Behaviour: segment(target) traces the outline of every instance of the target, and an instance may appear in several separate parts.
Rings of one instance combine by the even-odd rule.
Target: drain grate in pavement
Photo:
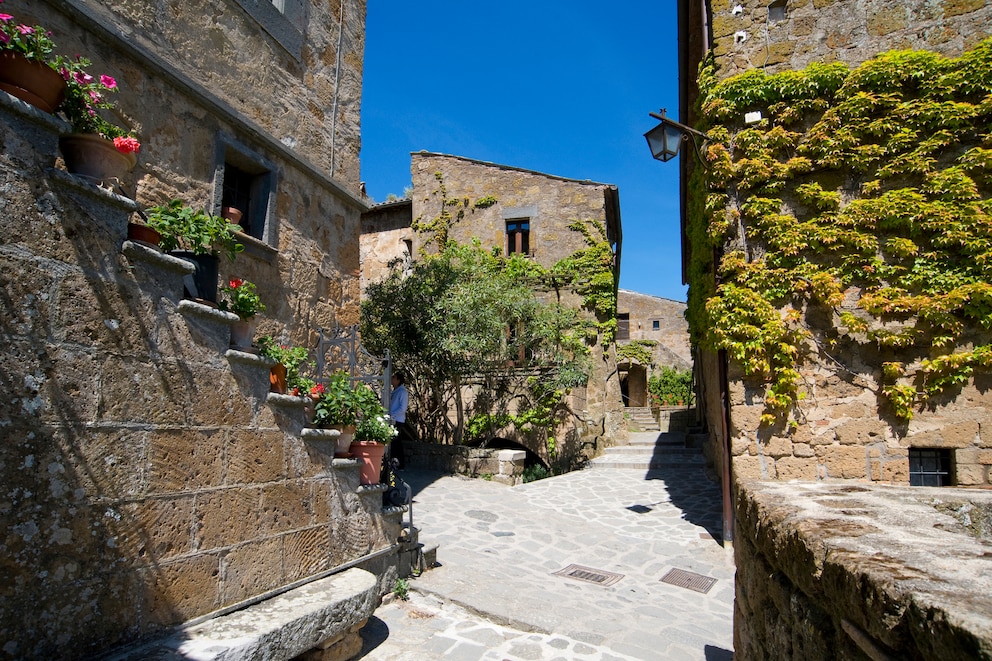
[[[624,575],[612,572],[572,564],[552,574],[557,575],[602,586],[609,586],[614,584],[624,578]]]
[[[718,580],[694,572],[678,569],[672,569],[660,580],[662,582],[706,594]]]

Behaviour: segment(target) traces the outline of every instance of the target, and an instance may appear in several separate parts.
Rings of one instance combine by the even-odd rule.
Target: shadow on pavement
[[[432,483],[450,474],[437,471],[433,471],[420,469],[402,469],[395,471],[396,476],[411,486],[414,497]]]
[[[645,476],[645,480],[662,480],[666,484],[671,504],[680,509],[684,520],[706,529],[707,533],[718,543],[722,543],[722,497],[720,485],[710,480],[703,464],[680,464],[676,462],[680,455],[671,451],[684,449],[682,445],[674,445],[668,446],[660,444],[655,446],[651,464],[657,466],[648,470]]]
[[[373,615],[368,620],[364,627],[359,632],[362,639],[362,648],[358,655],[352,658],[357,659],[362,658],[375,649],[387,640],[390,633],[388,625],[384,621]]]

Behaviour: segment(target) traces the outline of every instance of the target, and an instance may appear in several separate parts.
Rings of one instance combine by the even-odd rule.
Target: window
[[[530,253],[529,238],[529,219],[512,219],[506,221],[506,255],[518,254],[525,255]]]
[[[301,0],[235,0],[245,12],[254,18],[261,28],[299,62],[302,58],[303,34],[308,23],[308,4]]]
[[[652,330],[656,331],[660,330],[660,320],[652,320]]]
[[[768,5],[768,17],[771,22],[780,22],[785,20],[787,16],[787,0],[775,0]]]
[[[630,317],[629,313],[619,313],[617,319],[617,331],[616,340],[630,340]]]
[[[951,486],[951,450],[914,448],[910,448],[909,452],[910,486]]]
[[[215,203],[218,208],[233,207],[242,212],[240,224],[246,234],[270,245],[276,245],[274,230],[268,222],[275,184],[274,167],[263,158],[237,142],[222,136],[219,143],[218,166],[215,175]]]

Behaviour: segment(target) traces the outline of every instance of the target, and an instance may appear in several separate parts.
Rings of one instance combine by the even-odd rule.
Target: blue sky
[[[572,178],[614,184],[619,188],[623,233],[620,287],[684,302],[686,289],[681,283],[677,163],[653,161],[642,134],[656,124],[647,113],[666,107],[670,117],[678,115],[676,21],[676,0],[617,0],[607,3],[584,0],[504,0],[496,3],[465,0],[368,0],[362,117],[361,176],[372,199],[383,202],[390,192],[400,196],[410,183],[410,153],[422,150],[452,154]]]

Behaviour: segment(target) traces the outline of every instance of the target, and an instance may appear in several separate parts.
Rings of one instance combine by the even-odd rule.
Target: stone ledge
[[[179,304],[177,309],[185,315],[196,316],[219,324],[228,325],[239,320],[235,314],[217,309],[207,305],[204,305],[188,299],[183,299]]]
[[[80,175],[74,175],[62,170],[50,167],[46,172],[53,181],[98,199],[103,202],[129,212],[135,212],[139,208],[137,202],[127,197],[113,192],[109,189],[92,182]]]
[[[184,659],[238,661],[253,659],[290,659],[344,633],[370,616],[378,602],[377,578],[372,574],[359,568],[351,568],[341,573],[306,584],[243,609],[193,625],[182,626],[169,636],[111,657],[107,661],[170,661]]]
[[[373,484],[361,485],[357,488],[356,493],[361,494],[378,493],[382,493],[390,488],[388,484],[379,483],[377,484]],[[358,461],[356,458],[355,462],[357,465]]]
[[[304,408],[307,402],[307,398],[290,395],[281,393],[269,392],[266,399],[266,402],[271,405],[289,407],[295,407]]]
[[[736,653],[747,658],[777,658],[787,652],[779,646],[783,640],[802,645],[802,650],[827,650],[806,656],[810,661],[855,657],[877,650],[891,658],[974,658],[992,655],[992,574],[989,570],[989,554],[992,547],[992,491],[970,489],[891,486],[849,482],[743,483],[737,489],[735,550],[738,604],[734,621]],[[818,613],[813,627],[803,613]]]
[[[335,429],[313,428],[305,427],[301,433],[301,439],[309,441],[336,441],[342,431]]]
[[[174,271],[183,275],[192,274],[195,270],[195,266],[187,261],[164,253],[154,248],[129,240],[125,240],[122,245],[121,252],[130,259],[146,262],[160,267],[166,270]]]
[[[242,363],[268,370],[276,363],[272,360],[254,353],[231,348],[225,352],[225,356],[229,361]],[[276,395],[279,393],[270,393],[270,395]],[[292,399],[300,399],[293,396]]]

